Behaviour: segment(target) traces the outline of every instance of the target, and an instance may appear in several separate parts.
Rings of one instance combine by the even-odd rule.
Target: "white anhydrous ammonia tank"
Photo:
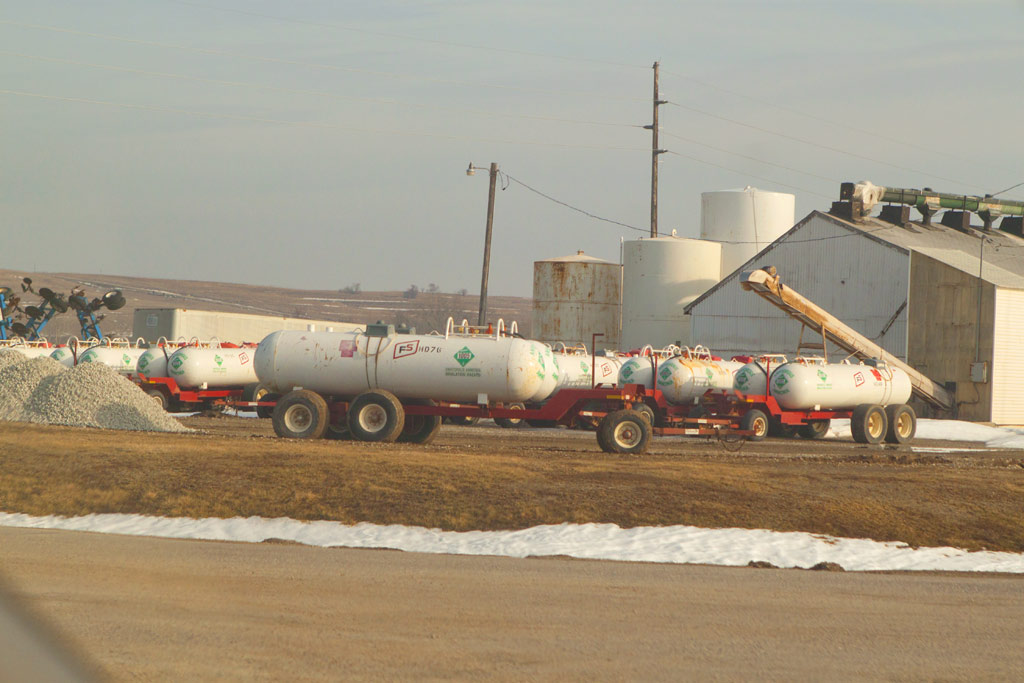
[[[558,368],[558,377],[557,388],[589,388],[593,385],[599,385],[614,386],[617,382],[619,366],[614,358],[605,356],[585,354],[562,353],[554,352],[554,359]]]
[[[673,404],[682,404],[692,402],[710,390],[730,390],[733,386],[735,373],[744,366],[740,362],[688,357],[680,355],[663,361],[657,368],[657,388],[662,391],[667,401]]]
[[[256,371],[260,382],[273,391],[283,394],[297,387],[336,397],[352,397],[371,389],[384,389],[403,399],[431,399],[454,402],[474,403],[485,393],[490,402],[520,402],[544,400],[555,390],[559,375],[550,348],[539,342],[512,337],[476,336],[404,335],[373,336],[357,332],[322,332],[278,331],[267,336],[255,351]]]
[[[636,349],[648,344],[658,347],[674,344],[688,345],[690,341],[690,318],[683,313],[683,308],[720,281],[721,246],[714,242],[672,237],[659,237],[624,242],[623,248],[623,281],[621,349]]]
[[[167,376],[173,378],[179,386],[191,388],[204,387],[210,389],[230,387],[238,387],[257,382],[257,376],[254,365],[255,349],[251,347],[229,348],[185,347],[177,350],[167,359]]]
[[[0,348],[10,349],[16,351],[29,358],[34,358],[51,355],[54,349],[51,346],[30,344],[15,344],[13,345],[5,345]]]
[[[618,385],[621,386],[625,384],[640,384],[649,389],[654,389],[654,363],[650,356],[633,356],[624,361],[619,369],[618,376]]]
[[[136,369],[137,373],[145,375],[147,377],[168,377],[167,365],[169,358],[177,349],[176,347],[151,346],[142,353],[138,359]]]
[[[864,364],[806,364],[795,361],[780,366],[772,373],[768,384],[770,393],[783,409],[794,410],[840,410],[851,409],[861,404],[875,404],[883,406],[906,403],[911,396],[912,388],[908,375],[900,369],[880,363],[876,366]]]
[[[721,275],[726,277],[794,226],[795,196],[791,194],[764,191],[749,186],[741,189],[701,193],[701,238],[721,243]]]
[[[746,364],[735,373],[734,378],[733,388],[745,394],[763,396],[768,394],[767,385],[770,374],[787,362],[781,355],[777,360],[761,358]]]
[[[533,336],[536,340],[553,345],[560,341],[591,343],[593,333],[598,333],[596,344],[597,350],[619,348],[621,265],[586,255],[581,251],[574,255],[534,262],[532,324]]]
[[[76,355],[70,347],[66,346],[62,346],[53,350],[49,357],[70,368],[74,366],[76,361]]]
[[[79,355],[78,363],[98,362],[104,364],[122,374],[135,374],[138,357],[146,350],[137,347],[119,346],[103,346],[90,347]]]

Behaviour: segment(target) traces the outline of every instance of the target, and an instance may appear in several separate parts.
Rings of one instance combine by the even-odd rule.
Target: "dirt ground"
[[[449,679],[549,680],[806,679],[1018,679],[1024,676],[1024,593],[1018,576],[841,573],[581,561],[437,556],[395,552],[168,540],[0,527],[0,582],[114,680]],[[896,448],[862,446],[846,441],[765,440],[732,453],[712,440],[656,439],[645,456],[606,455],[588,432],[445,426],[435,443],[424,446],[277,439],[265,419],[184,417],[194,434],[154,434],[0,423],[0,510],[41,515],[118,512],[191,517],[253,515],[409,524],[448,529],[506,529],[561,522],[613,522],[622,526],[685,524],[798,530],[923,544],[1024,551],[1024,452],[987,450],[975,444],[922,442]]]
[[[276,544],[245,544],[124,537],[60,531],[0,528],[0,568],[15,596],[67,636],[71,644],[114,680],[669,680],[692,679],[737,680],[1019,680],[1024,674],[1024,591],[1020,577],[943,574],[869,574],[585,561],[446,556],[375,550],[328,549]]]
[[[624,527],[679,524],[792,530],[929,545],[1024,552],[1024,452],[981,450],[978,445],[923,442],[897,448],[859,446],[851,441],[765,440],[731,453],[712,440],[685,438],[657,439],[643,456],[603,454],[591,432],[446,426],[430,445],[375,444],[324,440],[312,442],[274,438],[268,419],[192,417],[183,422],[201,431],[185,435],[119,432],[0,422],[0,510],[40,515],[109,512],[198,517],[266,516],[424,526],[452,530],[524,528],[540,524],[608,522]]]

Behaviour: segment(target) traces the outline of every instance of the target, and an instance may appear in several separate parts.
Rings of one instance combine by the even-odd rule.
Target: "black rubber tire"
[[[851,432],[855,442],[867,444],[879,444],[885,439],[888,428],[888,419],[885,411],[881,406],[872,404],[860,404],[854,410],[851,417]]]
[[[158,402],[162,410],[168,411],[170,402],[168,397],[165,392],[155,388],[152,388],[145,391],[146,394]]]
[[[465,416],[453,416],[446,419],[452,424],[462,426],[470,426],[475,425],[479,422],[480,418],[476,416],[469,417]]]
[[[644,403],[639,403],[634,405],[634,409],[647,419],[650,425],[654,426],[657,420],[657,415],[654,409],[650,406]]]
[[[328,427],[325,433],[325,438],[329,440],[350,441],[354,439],[352,434],[348,427],[347,423],[344,419],[336,424],[328,424]]]
[[[329,411],[325,400],[318,394],[309,390],[293,390],[280,399],[274,409],[272,420],[275,433],[281,438],[318,439],[324,437],[329,421]]]
[[[905,404],[886,405],[885,411],[888,422],[885,439],[888,443],[901,444],[912,441],[916,433],[917,416],[913,408]]]
[[[798,434],[798,427],[794,425],[790,425],[782,423],[776,420],[771,420],[770,422],[768,435],[777,438],[792,438]]]
[[[87,312],[88,308],[88,301],[84,296],[78,295],[73,295],[68,297],[68,303],[74,310],[78,311]]]
[[[66,313],[69,307],[67,302],[61,297],[56,295],[49,301],[54,310],[58,313]]]
[[[433,440],[441,429],[442,418],[438,415],[411,415],[406,412],[404,428],[397,438],[397,442],[419,444],[426,444]],[[415,401],[407,401],[407,404],[416,405],[436,406],[436,402],[429,400],[417,400]]]
[[[527,422],[521,418],[495,418],[494,423],[503,428],[522,428]],[[511,403],[504,407],[515,410],[525,410],[524,404],[520,403]]]
[[[27,337],[30,333],[29,329],[22,323],[18,322],[13,322],[10,326],[11,330],[18,336],[23,338]]]
[[[52,302],[56,298],[56,294],[51,289],[46,287],[42,287],[37,290],[37,292],[42,298],[48,302]]]
[[[246,402],[258,402],[270,393],[268,388],[259,382],[255,382],[245,385],[243,388],[241,396],[241,401]]]
[[[126,301],[121,290],[111,290],[104,294],[102,298],[102,302],[109,310],[114,311],[120,309],[125,305]]]
[[[258,418],[265,419],[269,419],[273,417],[273,413],[276,405],[272,406],[257,406],[256,411]],[[275,393],[268,393],[262,397],[262,402],[276,402],[280,400],[280,395]]]
[[[827,433],[829,429],[831,421],[827,419],[823,420],[814,420],[802,425],[796,430],[798,435],[802,438],[811,440],[823,438]]]
[[[645,452],[652,437],[652,426],[640,412],[633,410],[619,410],[606,415],[600,422],[597,432],[598,443],[604,452],[633,454]]]
[[[761,441],[768,435],[770,427],[770,422],[766,414],[761,409],[752,408],[743,415],[740,420],[740,429],[754,432],[748,439],[752,441]]]
[[[25,314],[32,318],[42,318],[44,315],[43,311],[39,308],[35,306],[25,306],[24,310]]]
[[[361,441],[382,442],[395,442],[404,429],[405,413],[399,400],[390,392],[378,389],[365,392],[359,395],[350,405],[347,417],[348,426],[353,438]]]

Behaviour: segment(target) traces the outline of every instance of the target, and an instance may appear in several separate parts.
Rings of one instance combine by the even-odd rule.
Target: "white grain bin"
[[[795,221],[795,196],[791,194],[765,191],[748,186],[742,189],[709,192],[701,193],[701,238],[720,243],[722,247],[721,262],[721,275],[726,277],[791,228]]]
[[[534,339],[553,345],[559,342],[570,344],[583,342],[589,347],[594,333],[599,333],[595,351],[619,348],[619,315],[621,268],[619,264],[588,256],[580,251],[574,255],[534,262],[532,333]]]
[[[717,243],[693,239],[673,237],[657,237],[625,242],[623,252],[624,264],[623,281],[621,345],[623,349],[635,349],[647,345],[662,347],[672,344],[689,345],[690,327],[689,317],[684,315],[682,308],[720,281],[721,246]]]

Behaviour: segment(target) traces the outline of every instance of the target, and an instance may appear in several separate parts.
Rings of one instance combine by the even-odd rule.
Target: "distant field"
[[[19,292],[22,276],[32,277],[34,287],[45,287],[66,294],[75,286],[85,286],[87,297],[100,296],[109,289],[122,289],[128,304],[117,312],[106,311],[101,327],[107,336],[126,336],[131,333],[133,312],[137,308],[187,308],[362,323],[373,322],[380,319],[397,324],[412,324],[421,332],[442,328],[447,317],[466,318],[475,324],[479,305],[478,295],[419,292],[415,298],[408,298],[400,291],[346,293],[340,290],[302,290],[228,283],[144,278],[110,275],[55,273],[38,273],[0,269],[0,286],[7,286]],[[488,298],[489,318],[517,321],[521,332],[528,335],[531,322],[531,298],[492,296]],[[76,317],[71,312],[52,318],[43,332],[51,340],[61,340],[80,331]],[[21,305],[37,304],[40,297],[26,292]]]

